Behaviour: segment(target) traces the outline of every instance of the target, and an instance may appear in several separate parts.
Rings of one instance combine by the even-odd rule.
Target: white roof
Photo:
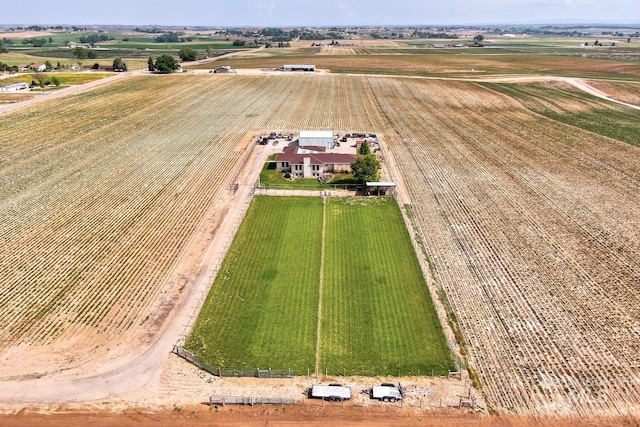
[[[372,397],[377,398],[390,397],[394,397],[398,399],[402,399],[402,395],[399,390],[395,387],[385,386],[373,386],[372,389]]]
[[[300,131],[300,138],[333,138],[333,131]]]
[[[395,187],[396,185],[395,183],[391,182],[366,182],[366,186],[369,187]]]
[[[340,397],[344,399],[351,399],[351,388],[347,386],[316,385],[312,385],[312,397],[326,397],[335,396]]]

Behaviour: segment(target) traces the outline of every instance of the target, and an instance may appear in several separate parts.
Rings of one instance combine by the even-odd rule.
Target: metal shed
[[[382,181],[380,182],[366,182],[366,187],[367,195],[384,195],[389,194],[395,196],[396,192],[396,184],[393,182],[386,182]]]
[[[299,147],[318,147],[333,148],[334,146],[333,131],[301,131],[299,137]]]

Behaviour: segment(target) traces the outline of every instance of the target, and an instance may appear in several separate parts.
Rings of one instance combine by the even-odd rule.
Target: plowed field
[[[637,114],[621,108],[554,88],[554,102],[580,119],[570,123],[529,109],[521,97],[472,82],[323,75],[139,77],[96,90],[0,116],[0,353],[1,379],[93,375],[144,351],[166,324],[167,318],[197,273],[201,254],[190,251],[195,240],[206,242],[215,231],[215,217],[223,214],[217,204],[240,161],[249,133],[265,129],[333,129],[339,131],[375,131],[380,134],[403,179],[425,248],[433,262],[436,281],[445,291],[468,347],[470,364],[478,374],[489,403],[498,410],[522,414],[615,415],[640,414],[640,223],[640,148],[597,126],[585,128],[584,119],[605,112],[608,118]],[[526,90],[528,99],[544,104],[547,90]],[[627,141],[634,132],[623,132]]]

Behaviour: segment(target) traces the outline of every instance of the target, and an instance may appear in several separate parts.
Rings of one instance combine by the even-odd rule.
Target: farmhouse
[[[316,177],[320,177],[326,172],[346,173],[351,171],[351,163],[357,159],[357,155],[352,154],[327,153],[324,147],[305,148],[295,145],[284,147],[283,153],[278,154],[275,160],[277,170],[285,172],[289,172],[295,177],[303,178]]]
[[[21,90],[25,90],[29,88],[29,84],[22,82],[18,83],[16,83],[7,85],[0,87],[0,92],[13,92]]]
[[[34,64],[31,64],[29,67],[31,70],[40,72],[46,70],[46,65],[42,63],[38,63]]]
[[[289,64],[285,65],[282,65],[284,66],[278,68],[278,70],[283,71],[297,71],[314,72],[316,71],[315,66],[316,65],[293,64]]]
[[[329,149],[334,148],[334,139],[332,131],[301,131],[299,137],[299,147],[324,147],[325,149]]]

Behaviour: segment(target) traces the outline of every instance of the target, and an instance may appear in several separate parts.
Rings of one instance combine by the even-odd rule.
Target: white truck
[[[370,396],[372,399],[376,399],[380,400],[384,402],[395,402],[398,400],[402,400],[402,389],[399,383],[397,387],[396,385],[391,383],[384,383],[379,386],[373,386],[370,390]]]
[[[343,386],[339,384],[331,384],[327,385],[313,385],[309,393],[309,397],[314,398],[318,398],[329,401],[340,401],[349,400],[351,397],[351,388],[347,386]]]

